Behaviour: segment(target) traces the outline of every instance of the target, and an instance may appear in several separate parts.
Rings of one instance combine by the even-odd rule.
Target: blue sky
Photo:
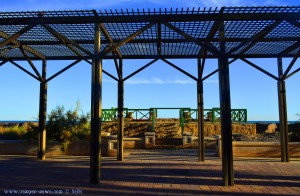
[[[171,107],[187,107],[196,108],[196,83],[181,73],[161,61],[158,61],[125,83],[125,107],[132,108]],[[75,0],[46,0],[41,1],[33,0],[3,0],[1,4],[0,11],[57,10],[103,9],[160,8],[214,7],[229,6],[245,6],[300,5],[295,1],[268,0],[270,1],[214,0],[114,0],[109,1],[97,0]],[[278,120],[277,82],[269,77],[238,60],[230,66],[231,92],[231,102],[232,108],[248,108],[248,120]],[[8,63],[0,67],[0,120],[34,120],[38,117],[39,89],[39,82],[29,76],[12,65]],[[90,112],[91,66],[82,62],[48,83],[48,113],[57,105],[64,105],[67,109],[75,107],[76,101],[80,101],[83,112]],[[298,120],[296,113],[300,113],[300,93],[298,85],[300,74],[298,73],[287,80],[288,120]],[[204,82],[204,100],[205,108],[219,107],[218,75],[216,74]],[[117,107],[117,84],[105,75],[103,81],[103,108]],[[124,60],[124,76],[128,75],[151,60]],[[276,59],[253,59],[251,60],[277,76],[277,64]],[[197,60],[169,60],[194,75],[197,73]],[[48,77],[70,63],[69,61],[48,61]],[[204,71],[205,75],[217,68],[217,60],[207,60],[206,67]],[[106,70],[115,75],[115,69],[112,61],[104,61],[103,65]],[[288,65],[291,59],[284,59],[284,68]],[[300,62],[296,62],[292,71],[300,66]],[[38,68],[42,68],[40,62],[35,62]],[[29,65],[25,62],[23,66],[30,70]]]

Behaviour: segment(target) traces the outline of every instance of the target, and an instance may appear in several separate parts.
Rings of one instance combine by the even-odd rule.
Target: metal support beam
[[[202,77],[202,81],[206,80],[207,79],[219,71],[219,69],[217,69],[215,70],[203,78]]]
[[[114,42],[114,41],[108,32],[103,23],[101,23],[100,26],[100,28],[106,39],[107,41],[108,39],[109,43],[113,44]],[[122,59],[122,55],[119,49],[116,49],[115,51],[120,59],[121,57]]]
[[[155,23],[151,22],[153,23],[150,23],[138,30],[134,33],[117,43],[106,49],[102,51],[99,55],[100,57],[104,56],[109,53],[115,50],[124,45],[128,42],[136,37],[145,31],[151,28]]]
[[[78,59],[80,60],[77,60],[64,68],[56,73],[54,74],[45,81],[48,82],[56,77],[69,69],[81,61],[83,59]]]
[[[248,40],[231,49],[228,53],[228,54],[232,54],[234,52],[247,45],[240,53],[241,54],[243,54],[253,47],[256,43],[263,39],[264,36],[266,35],[278,26],[282,21],[283,20],[278,20],[276,21],[270,25],[266,27],[261,31],[258,34],[254,35]]]
[[[157,23],[157,51],[159,57],[161,54],[161,47],[162,43],[161,32],[161,23],[159,23],[161,22]]]
[[[278,56],[282,56],[286,55],[294,50],[295,50],[300,47],[300,41],[299,41],[294,44],[290,46],[278,54]]]
[[[165,59],[160,59],[163,61],[168,64],[182,73],[186,75],[192,79],[196,81],[199,80],[194,76],[192,75],[180,68],[174,64],[170,62]]]
[[[284,162],[289,162],[289,159],[288,130],[287,110],[286,95],[285,81],[282,79],[278,81],[278,100],[279,106],[280,132],[281,155],[281,161]],[[283,73],[282,58],[278,58],[278,72],[279,78],[282,78]]]
[[[122,76],[123,78],[123,63],[121,58],[119,61],[119,68],[120,78],[118,82],[118,145],[117,156],[117,160],[122,161],[124,157],[123,156],[123,147],[124,129],[124,118],[123,114],[124,108],[124,82]]]
[[[29,25],[25,27],[13,35],[7,38],[3,41],[0,44],[0,48],[1,48],[12,42],[14,40],[21,36],[23,34],[32,29],[35,25]]]
[[[101,149],[101,127],[102,121],[101,117],[102,113],[102,60],[99,58],[101,41],[100,34],[100,27],[99,23],[95,23],[95,41],[94,48],[95,56],[93,60],[92,71],[92,77],[91,100],[91,138],[90,143],[91,141],[90,150],[90,183],[95,184],[99,184],[100,180],[100,171]]]
[[[185,37],[185,39],[193,41],[194,43],[202,47],[205,47],[206,49],[214,54],[219,54],[219,52],[217,48],[211,44],[209,43],[204,43],[200,41],[196,38],[195,38],[192,36],[188,34],[174,26],[169,23],[165,22],[162,23],[170,29],[176,32],[184,37]]]
[[[198,71],[197,90],[197,97],[198,121],[198,161],[202,162],[205,161],[205,150],[204,131],[204,111],[203,92],[203,82],[201,78],[201,74],[202,66],[200,58],[198,58]]]
[[[136,71],[124,78],[123,81],[124,81],[130,78],[138,73],[146,68],[151,65],[159,59],[155,59],[153,60],[142,67]]]
[[[39,141],[38,150],[38,159],[43,160],[45,159],[46,147],[46,120],[47,100],[47,91],[46,72],[46,60],[43,60],[42,69],[42,77],[43,81],[40,84],[40,90],[39,109]]]
[[[118,81],[118,79],[106,71],[102,68],[102,72],[116,81]],[[85,59],[85,61],[91,65],[93,65],[93,63],[88,60]]]
[[[8,62],[8,61],[5,60],[1,62],[0,65],[1,66]]]
[[[219,65],[219,85],[220,105],[221,123],[222,145],[222,162],[223,180],[224,186],[234,186],[233,161],[232,142],[231,111],[230,88],[229,69],[228,58],[226,54],[225,47],[225,43],[224,39],[225,37],[224,26],[224,22],[220,20],[219,25],[220,51],[220,55],[218,59]]]
[[[121,80],[122,76],[121,76],[118,62],[115,52],[112,52],[114,59],[113,58],[116,70],[119,80]]]
[[[251,66],[265,74],[272,78],[276,80],[279,80],[279,78],[277,77],[265,70],[251,62],[246,59],[242,58],[240,58],[240,59]]]
[[[43,79],[39,72],[36,68],[34,64],[33,63],[24,50],[22,46],[21,45],[20,49],[23,55],[24,56],[31,67],[40,80],[43,81]]]
[[[84,55],[77,50],[78,49],[82,52],[90,56],[91,57],[94,55],[89,51],[82,47],[80,45],[73,41],[69,39],[65,36],[59,33],[53,29],[48,25],[42,25],[46,30],[59,40],[65,45],[72,51],[77,55],[81,57]],[[77,48],[74,48],[75,47]]]
[[[298,72],[300,71],[300,68],[299,68],[295,70],[291,73],[285,77],[285,80],[292,76]]]
[[[12,42],[11,43],[15,44],[18,47],[22,46],[22,48],[28,52],[29,52],[35,56],[43,60],[45,60],[45,56],[39,52],[30,47],[26,45],[22,44],[23,43],[15,39],[10,41]],[[6,33],[2,31],[0,31],[0,37],[4,39],[8,39],[10,36]]]
[[[15,65],[15,66],[23,71],[32,77],[41,82],[42,82],[42,80],[27,70],[18,64],[13,61],[8,61],[12,64]]]
[[[286,70],[282,76],[284,79],[286,77],[290,70],[293,66],[297,60],[300,54],[300,48],[299,50],[290,63]]]

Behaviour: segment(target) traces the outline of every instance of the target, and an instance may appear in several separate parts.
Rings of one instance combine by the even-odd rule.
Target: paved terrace
[[[1,176],[0,183],[0,195],[18,195],[5,193],[4,190],[30,190],[45,191],[50,190],[54,191],[58,190],[64,193],[75,193],[85,195],[197,195],[201,194],[206,195],[300,195],[300,159],[293,159],[288,163],[281,163],[279,159],[259,158],[235,158],[234,164],[235,176],[235,187],[223,187],[221,177],[221,159],[213,156],[213,153],[207,152],[207,160],[203,163],[197,161],[197,151],[189,149],[187,150],[137,150],[125,151],[126,159],[122,162],[106,157],[102,158],[102,180],[100,185],[93,185],[89,184],[89,157],[50,157],[44,161],[39,161],[35,157],[25,156],[0,156],[0,171]]]

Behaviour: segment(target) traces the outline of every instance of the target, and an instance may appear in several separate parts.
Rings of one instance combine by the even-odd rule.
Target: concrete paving
[[[279,158],[234,158],[235,186],[231,187],[223,187],[222,182],[221,159],[214,156],[212,152],[207,152],[207,157],[205,162],[197,162],[197,151],[193,149],[183,149],[175,150],[157,149],[155,150],[126,150],[124,162],[118,161],[114,158],[102,157],[101,183],[97,185],[93,185],[89,184],[89,157],[66,156],[62,157],[48,157],[45,161],[40,161],[31,156],[14,156],[0,155],[0,195],[117,195],[232,195],[300,195],[300,159],[293,159],[288,163],[282,163]]]

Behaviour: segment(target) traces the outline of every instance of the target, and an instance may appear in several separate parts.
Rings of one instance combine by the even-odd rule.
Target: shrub
[[[89,114],[79,114],[80,109],[80,105],[78,102],[74,110],[67,110],[67,112],[63,106],[58,106],[52,110],[48,116],[47,133],[47,138],[48,138],[52,140],[68,142],[73,141],[80,140],[84,140],[88,139],[88,136],[90,131],[89,118],[90,118]]]

